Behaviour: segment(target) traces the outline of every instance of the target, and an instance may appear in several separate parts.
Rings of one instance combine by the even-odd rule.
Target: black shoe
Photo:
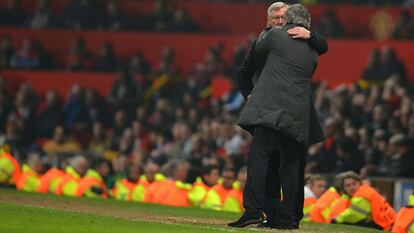
[[[266,220],[263,221],[258,224],[257,223],[257,227],[262,228],[275,228],[277,225],[274,223],[270,221]]]
[[[229,227],[239,227],[239,228],[254,224],[257,224],[263,222],[263,218],[261,217],[251,217],[244,215],[242,215],[239,220],[236,221],[228,224]]]

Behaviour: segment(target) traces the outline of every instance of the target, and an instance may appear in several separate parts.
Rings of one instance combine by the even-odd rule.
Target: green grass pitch
[[[239,232],[285,232],[281,231],[253,227],[238,229],[226,227],[226,224],[237,219],[240,215],[231,213],[214,211],[192,208],[178,208],[156,205],[140,203],[123,202],[114,200],[106,200],[79,198],[73,198],[20,192],[10,189],[0,188],[0,233],[26,233],[30,232],[49,233],[79,232],[92,233],[126,233],[132,232],[141,233],[173,233],[178,232],[182,233]],[[329,225],[309,223],[300,225],[300,230],[295,232],[353,232],[357,233],[380,232],[371,229],[342,225]]]

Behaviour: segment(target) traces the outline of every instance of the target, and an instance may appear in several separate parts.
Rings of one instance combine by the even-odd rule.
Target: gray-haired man
[[[255,45],[255,52],[259,55],[267,55],[266,62],[262,72],[252,91],[238,122],[241,127],[253,133],[253,138],[248,159],[248,177],[243,197],[245,210],[244,215],[236,222],[229,224],[231,226],[240,227],[259,222],[263,212],[267,208],[268,222],[267,226],[282,229],[298,229],[300,220],[303,216],[303,174],[306,149],[309,144],[319,142],[324,139],[320,125],[317,119],[313,103],[310,82],[312,76],[317,64],[317,53],[308,42],[302,39],[294,39],[287,31],[298,26],[310,29],[310,15],[307,9],[298,3],[288,7],[283,17],[287,22],[285,26],[274,28],[261,34]],[[283,201],[277,198],[280,188],[271,182],[279,180],[283,193]],[[276,157],[280,160],[273,166],[269,167],[272,162]],[[267,197],[270,192],[274,202],[268,202]]]

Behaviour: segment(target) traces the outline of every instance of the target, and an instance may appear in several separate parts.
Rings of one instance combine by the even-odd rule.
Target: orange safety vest
[[[84,195],[86,191],[94,186],[96,186],[102,189],[104,193],[99,196],[106,199],[108,196],[108,194],[106,186],[103,180],[96,177],[94,177],[88,176],[88,172],[85,177],[82,178],[79,182],[78,188],[77,188],[76,192],[76,196],[78,196],[80,197]],[[96,171],[93,172],[97,173]]]
[[[74,169],[69,169],[71,170],[75,173],[72,174],[70,171],[69,173],[67,168],[64,176],[63,176],[59,182],[59,183],[55,191],[55,194],[60,195],[64,194],[63,193],[63,189],[65,185],[69,182],[73,180],[77,182],[81,179],[79,173],[78,175]]]
[[[365,198],[369,200],[372,207],[372,216],[375,223],[380,226],[386,231],[390,230],[393,223],[395,221],[396,213],[394,209],[391,206],[377,191],[371,187],[367,185],[361,185],[353,196],[356,197],[360,197]]]
[[[304,199],[303,214],[304,212],[303,220],[306,221],[310,221],[310,213],[313,207],[317,200],[318,199],[316,199],[312,197],[307,197]]]
[[[38,191],[40,193],[48,193],[49,191],[50,185],[53,179],[58,179],[64,176],[65,174],[63,171],[56,168],[51,168],[44,174],[40,177],[40,185]]]
[[[243,210],[244,210],[243,203],[243,193],[240,189],[236,188],[238,189],[232,189],[229,193],[227,198],[233,198],[237,200],[240,205],[240,209]]]
[[[159,204],[163,202],[169,193],[174,187],[175,186],[175,182],[170,180],[159,180],[161,181],[156,181],[149,185],[148,189],[145,193],[144,202],[151,203],[157,203]]]
[[[394,224],[392,230],[393,233],[405,233],[409,232],[410,229],[408,229],[414,222],[414,208],[412,207],[405,207],[401,208],[396,217],[395,223]]]
[[[30,177],[34,177],[38,180],[39,179],[39,175],[27,165],[25,163],[24,167],[26,167],[23,169],[24,171],[21,175],[16,185],[16,186],[18,190],[29,191],[29,190],[25,189],[26,182]],[[37,191],[38,187],[36,187],[34,191],[32,187],[31,189],[30,187],[30,191],[33,192]]]
[[[228,198],[227,197],[232,190],[232,188],[230,189],[225,189],[222,184],[216,184],[212,189],[218,193],[220,197],[222,205],[223,203],[224,205],[224,201]]]
[[[327,222],[328,223],[329,223],[340,214],[347,209],[350,205],[350,198],[346,199],[342,197],[340,198],[335,200],[331,207],[329,216]]]
[[[191,184],[186,184],[180,181],[176,181],[173,187],[172,186],[169,192],[165,198],[161,203],[161,204],[166,205],[180,207],[187,207],[191,206],[191,205],[188,198],[188,194],[192,187]]]
[[[130,182],[127,178],[123,178],[125,179],[122,179],[119,185],[121,185],[125,187],[125,188],[129,190],[129,193],[127,199],[129,202],[131,199],[132,191],[134,190],[137,185],[137,183]],[[116,199],[118,190],[118,185],[115,185],[116,186],[113,189],[112,194]]]
[[[8,153],[3,151],[2,154],[0,152],[0,156],[2,156],[6,158],[10,161],[14,168],[12,174],[10,175],[12,179],[13,183],[13,184],[17,184],[22,173],[21,170],[20,166],[18,162],[12,155]]]
[[[311,209],[310,218],[311,222],[327,223],[328,218],[327,220],[322,214],[322,213],[326,208],[330,208],[330,206],[336,199],[340,198],[340,196],[336,190],[332,188],[330,188],[316,201],[312,210]]]

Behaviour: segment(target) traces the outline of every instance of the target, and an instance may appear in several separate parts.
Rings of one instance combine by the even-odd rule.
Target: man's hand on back
[[[293,38],[305,39],[309,39],[311,36],[311,32],[305,28],[303,27],[295,27],[293,28],[292,28],[287,31],[292,37]]]

